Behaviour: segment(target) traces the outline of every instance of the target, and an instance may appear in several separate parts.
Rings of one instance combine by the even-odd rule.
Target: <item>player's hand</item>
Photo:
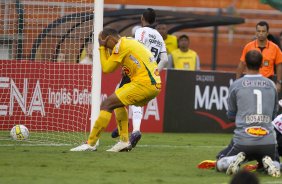
[[[100,32],[98,40],[99,41],[99,45],[102,46],[106,46],[106,44],[108,40],[109,37],[108,36],[104,39],[103,40],[102,35]]]

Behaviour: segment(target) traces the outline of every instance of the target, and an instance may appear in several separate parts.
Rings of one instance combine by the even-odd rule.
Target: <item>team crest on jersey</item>
[[[160,76],[160,74],[157,67],[154,72],[155,76]]]
[[[124,73],[128,76],[132,75],[131,74],[130,70],[127,66],[123,66],[122,68],[123,72]]]
[[[263,127],[257,126],[252,126],[254,127],[249,127],[245,129],[245,132],[249,135],[255,137],[261,137],[265,136],[269,134],[269,131]]]

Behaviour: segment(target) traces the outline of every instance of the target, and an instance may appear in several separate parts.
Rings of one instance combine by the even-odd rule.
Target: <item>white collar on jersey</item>
[[[256,74],[250,75],[252,74],[247,74],[243,76],[246,77],[262,77],[262,75],[260,74]]]

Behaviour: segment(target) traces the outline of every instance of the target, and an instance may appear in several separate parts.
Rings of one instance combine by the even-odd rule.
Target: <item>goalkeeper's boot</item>
[[[70,149],[70,151],[97,151],[96,144],[95,146],[91,146],[88,144],[83,144],[74,148]]]
[[[200,169],[215,169],[216,163],[216,161],[214,160],[205,160],[203,161],[196,166]]]
[[[268,156],[266,156],[262,159],[263,165],[264,167],[268,175],[269,175],[273,177],[280,177],[280,169],[279,169],[276,167],[275,166],[272,159]]]
[[[235,159],[232,161],[227,169],[226,173],[227,175],[231,175],[235,174],[239,171],[240,167],[240,166],[245,159],[245,153],[241,152],[239,154],[238,152],[236,159]]]
[[[130,151],[132,148],[131,144],[129,143],[131,142],[126,142],[120,141],[117,143],[111,148],[106,151],[111,152],[117,152]]]
[[[117,128],[113,130],[111,136],[112,138],[116,138],[120,136],[119,135],[118,128]]]
[[[140,140],[142,135],[140,131],[134,131],[136,132],[132,132],[130,138],[130,142],[132,146],[133,149],[137,144],[139,140]]]

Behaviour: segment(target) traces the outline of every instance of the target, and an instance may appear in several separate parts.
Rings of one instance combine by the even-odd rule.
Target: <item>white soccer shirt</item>
[[[166,47],[164,41],[162,37],[157,30],[154,29],[149,27],[142,27],[138,29],[137,29],[135,33],[135,39],[137,40],[146,46],[153,54],[156,61],[157,61],[159,56],[161,53],[165,53],[166,55]]]

